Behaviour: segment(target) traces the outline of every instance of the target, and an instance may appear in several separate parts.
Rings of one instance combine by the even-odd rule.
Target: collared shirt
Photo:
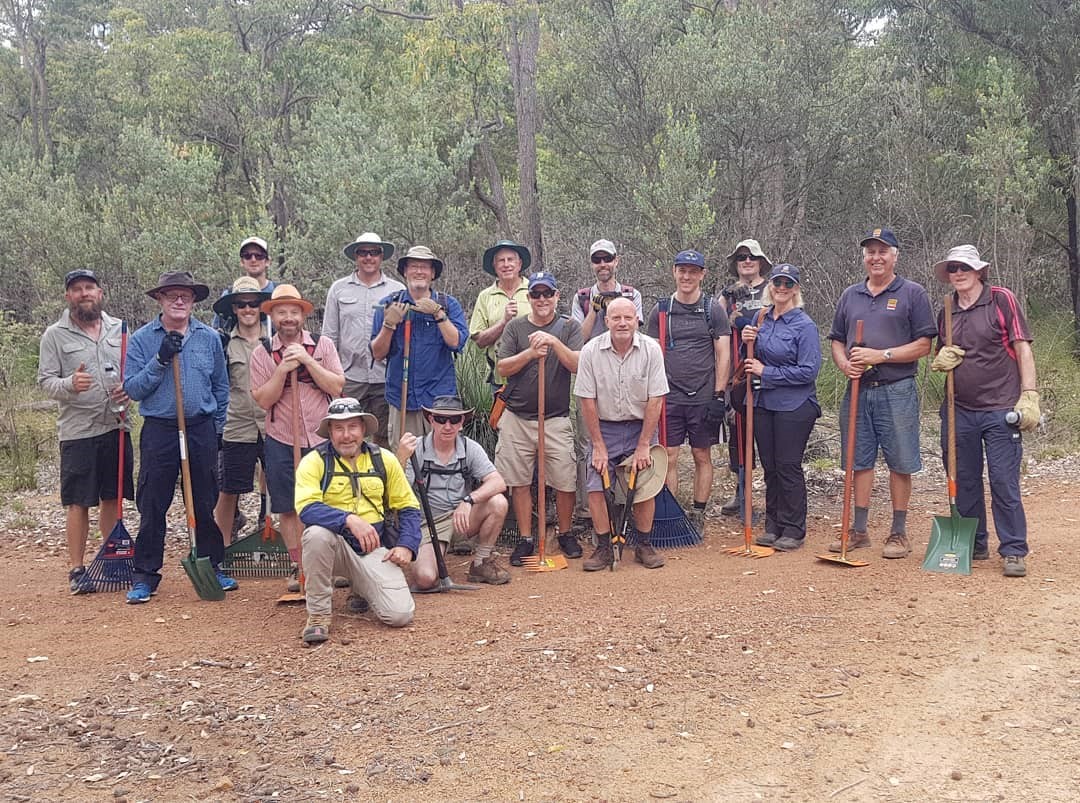
[[[497,470],[480,443],[459,434],[456,440],[454,452],[448,462],[442,462],[437,455],[434,445],[434,433],[429,433],[418,443],[415,454],[425,480],[425,487],[434,517],[438,517],[455,509],[465,496]],[[427,470],[431,468],[448,469],[457,468],[461,464],[463,471],[446,474]],[[405,466],[406,475],[411,483],[415,479],[411,460]]]
[[[469,325],[469,334],[472,336],[490,327],[503,318],[507,304],[512,300],[517,302],[517,318],[527,316],[531,310],[528,294],[528,279],[521,275],[518,286],[511,297],[496,282],[480,291],[475,302]],[[494,370],[498,342],[481,349],[492,368],[495,384],[503,384],[506,380]]]
[[[1014,345],[1018,341],[1032,342],[1032,338],[1025,315],[1013,293],[1004,287],[995,287],[985,284],[976,302],[965,310],[960,308],[953,293],[953,344],[965,350],[963,360],[954,371],[956,405],[966,409],[976,411],[1003,410],[1011,409],[1019,398],[1021,387],[1018,361]],[[945,344],[944,310],[938,315],[939,347]]]
[[[321,488],[325,470],[325,458],[321,450],[313,450],[302,458],[295,475],[294,507],[305,526],[321,526],[341,535],[346,529],[345,522],[348,514],[355,514],[374,526],[382,534],[384,494],[381,478],[374,474],[370,454],[364,449],[355,460],[355,471],[371,475],[358,478],[358,494],[354,494],[352,484],[347,476],[333,476],[324,494]],[[387,495],[391,509],[398,513],[399,539],[397,545],[410,549],[415,557],[420,543],[420,512],[417,500],[401,466],[394,454],[387,450],[380,450],[387,478]],[[368,448],[380,448],[370,444]]]
[[[318,436],[317,430],[331,398],[317,385],[309,382],[299,381],[300,409],[300,445],[305,448],[315,446],[327,440]],[[293,416],[294,393],[291,374],[287,379],[280,396],[269,409],[266,421],[266,435],[288,445],[294,444]],[[342,375],[342,368],[333,342],[327,337],[320,337],[317,343],[308,330],[302,330],[302,346],[314,346],[313,358],[325,369],[338,375]],[[264,347],[252,350],[250,365],[250,381],[252,391],[260,388],[269,381],[278,364]],[[279,333],[274,335],[270,349],[280,355],[287,346],[281,342]]]
[[[381,384],[385,382],[386,364],[384,360],[373,360],[370,347],[372,324],[376,307],[382,299],[391,294],[405,290],[405,285],[381,272],[374,284],[368,285],[361,281],[355,272],[334,282],[329,289],[326,300],[322,329],[322,335],[330,339],[336,347],[346,378],[352,382],[370,384]]]
[[[37,382],[49,397],[59,402],[58,432],[60,442],[98,436],[120,428],[116,414],[110,411],[104,377],[106,364],[113,364],[119,375],[122,321],[102,312],[99,339],[95,341],[70,319],[70,310],[64,310],[58,321],[47,328],[40,341]],[[73,375],[81,365],[95,380],[87,390],[80,393],[73,391]],[[130,422],[125,418],[124,427],[130,432]]]
[[[871,293],[865,280],[845,289],[837,305],[828,339],[844,342],[849,352],[855,344],[856,321],[862,319],[864,324],[862,345],[875,349],[889,349],[908,344],[922,338],[933,338],[937,331],[927,291],[917,283],[895,275],[889,285],[875,296]],[[889,361],[878,364],[865,373],[865,379],[873,381],[893,382],[915,376],[918,364],[916,360],[904,363]]]
[[[185,417],[213,416],[217,433],[223,432],[229,400],[229,384],[227,368],[219,334],[192,316],[189,321],[181,352],[173,357],[179,364]],[[166,332],[159,316],[134,332],[129,341],[127,372],[124,387],[129,396],[140,403],[140,413],[145,417],[175,419],[177,415],[172,364],[161,366],[156,356]]]
[[[817,327],[802,308],[793,308],[774,320],[771,309],[763,319],[754,344],[756,358],[764,364],[760,390],[754,393],[754,405],[767,410],[781,412],[796,410],[809,399],[817,407],[816,380],[821,364],[820,340]]]
[[[405,409],[414,411],[430,405],[438,395],[456,395],[457,389],[454,361],[454,355],[462,350],[468,342],[468,333],[461,304],[453,296],[433,290],[431,297],[442,306],[459,334],[457,348],[451,349],[446,343],[433,316],[415,310],[411,311],[411,334],[408,397]],[[386,359],[387,369],[385,392],[387,403],[401,410],[401,391],[404,363],[404,339],[405,327],[404,323],[394,331]],[[376,309],[372,325],[371,340],[378,335],[383,326],[385,305],[399,300],[411,304],[413,300],[406,289],[398,296],[383,298]]]
[[[260,435],[265,435],[266,411],[259,406],[252,396],[249,364],[251,355],[255,349],[264,349],[262,338],[253,341],[245,340],[235,328],[231,333],[226,350],[226,358],[230,383],[230,396],[226,422],[222,439],[235,443],[256,443]]]
[[[649,399],[666,396],[669,390],[659,343],[651,338],[635,331],[630,349],[625,356],[620,356],[612,347],[610,331],[584,344],[581,352],[575,390],[577,397],[595,399],[600,419],[606,421],[643,420]]]
[[[601,293],[597,282],[589,288],[582,288],[574,297],[571,304],[571,319],[580,324],[584,322],[592,296]],[[642,297],[640,291],[627,285],[616,282],[615,291],[618,295],[628,298],[634,303],[639,321],[644,321]],[[597,313],[593,328],[587,341],[591,340],[607,331],[606,320],[603,314]]]

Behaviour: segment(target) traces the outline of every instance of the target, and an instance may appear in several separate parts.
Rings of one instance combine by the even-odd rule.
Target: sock
[[[288,553],[292,562],[299,565],[301,558],[301,550],[298,546],[297,548],[289,548]]]
[[[487,546],[477,545],[474,551],[472,564],[475,566],[480,566],[485,559],[489,557],[492,551],[492,547],[489,545]]]
[[[853,531],[863,533],[867,532],[868,514],[868,507],[854,506],[854,516]]]
[[[700,510],[704,511],[706,508],[706,502],[699,502],[695,500],[693,503],[693,508],[696,510]]]
[[[907,510],[894,510],[893,513],[892,524],[890,532],[892,534],[906,534],[906,524]]]

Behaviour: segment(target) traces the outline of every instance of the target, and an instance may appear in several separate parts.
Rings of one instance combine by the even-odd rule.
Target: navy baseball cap
[[[554,290],[558,289],[556,278],[550,272],[540,271],[530,275],[528,283],[528,289],[530,290],[539,285],[544,285]]]
[[[705,269],[705,258],[700,252],[693,250],[684,250],[675,255],[673,264],[678,265],[682,264],[689,265],[693,265]]]
[[[793,280],[798,286],[801,278],[800,269],[794,265],[786,263],[782,263],[774,266],[769,274],[768,279],[771,282],[774,278],[783,277]]]
[[[898,241],[893,231],[887,228],[874,228],[865,235],[860,242],[860,246],[863,247],[869,242],[875,240],[879,241],[889,246],[897,248],[899,247]]]
[[[67,273],[65,277],[65,290],[75,281],[79,279],[87,279],[92,281],[100,287],[100,282],[93,271],[88,269],[76,269]]]

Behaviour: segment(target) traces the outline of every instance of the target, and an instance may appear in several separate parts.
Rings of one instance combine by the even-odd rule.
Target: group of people
[[[508,561],[518,567],[536,553],[531,492],[542,453],[544,482],[556,492],[556,540],[566,558],[583,558],[573,519],[591,519],[595,548],[581,563],[587,572],[608,568],[614,558],[604,486],[619,468],[666,473],[666,485],[676,491],[680,450],[688,443],[694,468],[688,522],[701,534],[713,482],[712,448],[726,440],[737,492],[721,511],[735,516],[744,510],[746,465],[757,456],[765,478],[764,521],[756,542],[785,552],[801,548],[807,532],[803,454],[820,411],[815,389],[822,358],[818,328],[803,308],[801,269],[789,263],[772,264],[757,240],[743,239],[727,257],[731,283],[715,298],[704,289],[708,271],[702,252],[681,250],[671,262],[672,293],[644,312],[640,291],[618,280],[619,252],[611,240],[597,240],[588,251],[597,282],[572,294],[569,315],[560,315],[561,285],[549,271],[530,272],[531,254],[526,246],[504,239],[485,251],[481,267],[494,281],[480,292],[468,323],[459,300],[434,288],[446,266],[427,246],[414,246],[396,261],[398,279],[383,270],[396,248],[369,231],[342,249],[355,270],[332,284],[326,297],[321,335],[305,328],[315,306],[294,286],[268,280],[268,243],[249,236],[238,249],[244,274],[215,301],[213,327],[192,315],[211,290],[187,272],[164,273],[149,291],[161,313],[133,334],[123,359],[126,328],[103,310],[104,291],[94,271],[73,269],[65,278],[66,309],[40,340],[39,383],[60,405],[61,501],[66,507],[70,589],[77,594],[94,590],[84,565],[90,508],[97,505],[103,534],[117,521],[118,495],[135,499],[140,515],[129,603],[148,603],[161,581],[166,517],[180,468],[182,440],[190,463],[197,552],[212,562],[223,590],[238,586],[219,566],[234,530],[238,496],[254,490],[257,465],[287,548],[304,584],[308,618],[301,637],[310,644],[328,639],[334,578],[352,586],[351,604],[396,627],[412,621],[412,590],[430,589],[440,581],[432,535],[443,545],[470,540],[470,582],[505,584],[511,576],[494,556],[495,543],[511,508],[521,536]],[[988,266],[970,244],[953,248],[934,271],[953,291],[950,339],[923,286],[896,274],[899,246],[893,231],[880,227],[860,240],[867,277],[843,291],[828,334],[832,359],[843,374],[860,382],[856,429],[854,518],[846,549],[869,547],[869,501],[879,449],[888,468],[893,513],[882,556],[901,559],[911,551],[905,519],[913,473],[921,469],[916,367],[939,338],[932,369],[956,372],[960,514],[978,518],[974,558],[988,558],[988,532],[983,497],[983,455],[989,468],[993,515],[1007,576],[1024,576],[1028,540],[1019,489],[1020,433],[1037,427],[1040,415],[1030,331],[1013,293],[987,283]],[[499,435],[493,459],[461,430],[474,411],[460,401],[454,359],[471,338],[485,355],[494,396],[492,422]],[[655,498],[634,498],[635,560],[650,570],[664,565],[664,557],[650,544]],[[128,427],[125,408],[138,401],[143,418],[138,485],[133,484],[130,440],[119,482],[119,429]],[[743,442],[747,395],[755,411],[754,444]],[[187,432],[178,440],[178,403],[182,405]]]

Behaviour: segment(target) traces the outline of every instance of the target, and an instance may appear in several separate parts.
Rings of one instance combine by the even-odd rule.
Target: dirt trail
[[[365,618],[335,617],[331,643],[314,650],[298,645],[303,611],[274,607],[282,580],[248,580],[223,603],[198,602],[179,566],[181,530],[170,535],[171,554],[161,594],[146,606],[125,606],[119,593],[71,599],[65,592],[58,533],[7,528],[0,573],[4,649],[0,662],[0,791],[10,800],[583,800],[637,801],[868,800],[1075,800],[1080,784],[1079,570],[1074,549],[1080,482],[1041,488],[1026,498],[1033,551],[1026,580],[1005,580],[998,557],[978,565],[970,577],[929,574],[919,569],[934,509],[911,511],[915,551],[906,561],[883,561],[874,548],[868,568],[847,569],[813,559],[834,533],[835,520],[818,516],[804,550],[753,562],[721,553],[741,536],[730,520],[710,519],[706,545],[670,554],[667,568],[651,572],[627,562],[616,573],[521,573],[505,588],[419,597],[415,624],[394,633]],[[937,504],[940,490],[922,480],[915,498]],[[26,499],[27,507],[56,509],[54,498]],[[455,557],[451,573],[463,580],[466,567]]]

